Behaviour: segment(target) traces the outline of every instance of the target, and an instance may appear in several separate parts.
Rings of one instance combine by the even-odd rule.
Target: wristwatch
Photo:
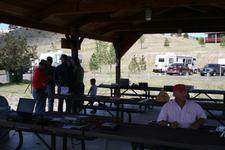
[[[167,123],[166,126],[169,127],[170,127],[170,123]]]

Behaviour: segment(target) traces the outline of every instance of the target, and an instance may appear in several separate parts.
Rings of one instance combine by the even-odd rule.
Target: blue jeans
[[[46,88],[46,92],[48,100],[48,111],[53,111],[54,98],[52,98],[52,94],[55,94],[55,86],[51,84],[48,84]]]
[[[64,99],[58,99],[58,112],[63,112],[63,107]],[[67,99],[65,99],[66,105],[66,112],[70,113],[71,111],[71,100]],[[59,86],[58,86],[58,93],[59,95],[61,91],[61,87]]]
[[[45,112],[46,100],[46,94],[44,90],[38,90],[33,88],[32,93],[33,97],[36,101],[35,113],[38,114],[44,113]]]

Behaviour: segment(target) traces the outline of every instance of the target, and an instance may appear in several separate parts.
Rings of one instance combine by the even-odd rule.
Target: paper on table
[[[72,128],[76,129],[80,129],[86,126],[87,125],[78,125],[70,124],[66,124],[61,128],[68,129],[72,129]]]
[[[60,88],[60,94],[68,94],[69,90],[69,87],[63,86],[61,87]]]

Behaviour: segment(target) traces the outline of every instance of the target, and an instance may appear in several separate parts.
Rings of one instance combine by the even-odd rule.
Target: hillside
[[[151,71],[154,64],[155,56],[159,54],[163,54],[167,52],[173,52],[179,54],[191,55],[197,58],[197,62],[196,63],[197,67],[201,67],[208,63],[217,63],[219,58],[225,58],[225,49],[217,44],[207,44],[204,46],[199,45],[197,40],[191,38],[187,39],[182,37],[173,36],[161,34],[155,34],[151,35],[144,35],[144,41],[142,50],[139,40],[136,42],[127,53],[123,56],[121,64],[123,73],[128,71],[127,67],[133,55],[136,55],[137,57],[141,57],[141,55],[144,55],[147,61],[148,70]],[[55,33],[38,30],[35,30],[27,28],[20,28],[10,32],[14,32],[17,34],[22,34],[26,36],[30,45],[38,45],[37,52],[39,56],[41,53],[53,50],[60,49],[60,45],[61,45],[60,41],[65,35]],[[95,41],[93,40],[85,39],[82,44],[80,53],[82,53],[84,59],[83,61],[85,70],[88,70],[88,63],[91,56],[94,51],[95,47]],[[165,38],[168,38],[170,42],[170,47],[164,47],[164,42]],[[70,49],[62,49],[66,53],[70,53]],[[110,70],[106,69],[106,72]]]

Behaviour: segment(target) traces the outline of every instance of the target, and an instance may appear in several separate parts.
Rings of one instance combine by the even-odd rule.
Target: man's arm
[[[168,121],[168,117],[169,107],[167,102],[165,105],[164,103],[164,105],[161,109],[160,113],[157,119],[158,124],[161,126],[165,126],[173,128],[177,128],[179,125],[179,123],[175,121],[176,122],[170,122]]]
[[[91,86],[88,92],[88,94],[89,96],[91,92],[93,87]]]
[[[195,105],[197,106],[196,111],[197,109],[197,114],[196,118],[197,118],[195,122],[191,124],[193,125],[190,126],[190,128],[195,129],[197,129],[204,124],[206,119],[207,119],[207,117],[204,111],[200,105],[199,104]]]
[[[197,129],[204,124],[206,119],[204,118],[200,118],[196,120],[190,127],[190,128],[195,129]]]

